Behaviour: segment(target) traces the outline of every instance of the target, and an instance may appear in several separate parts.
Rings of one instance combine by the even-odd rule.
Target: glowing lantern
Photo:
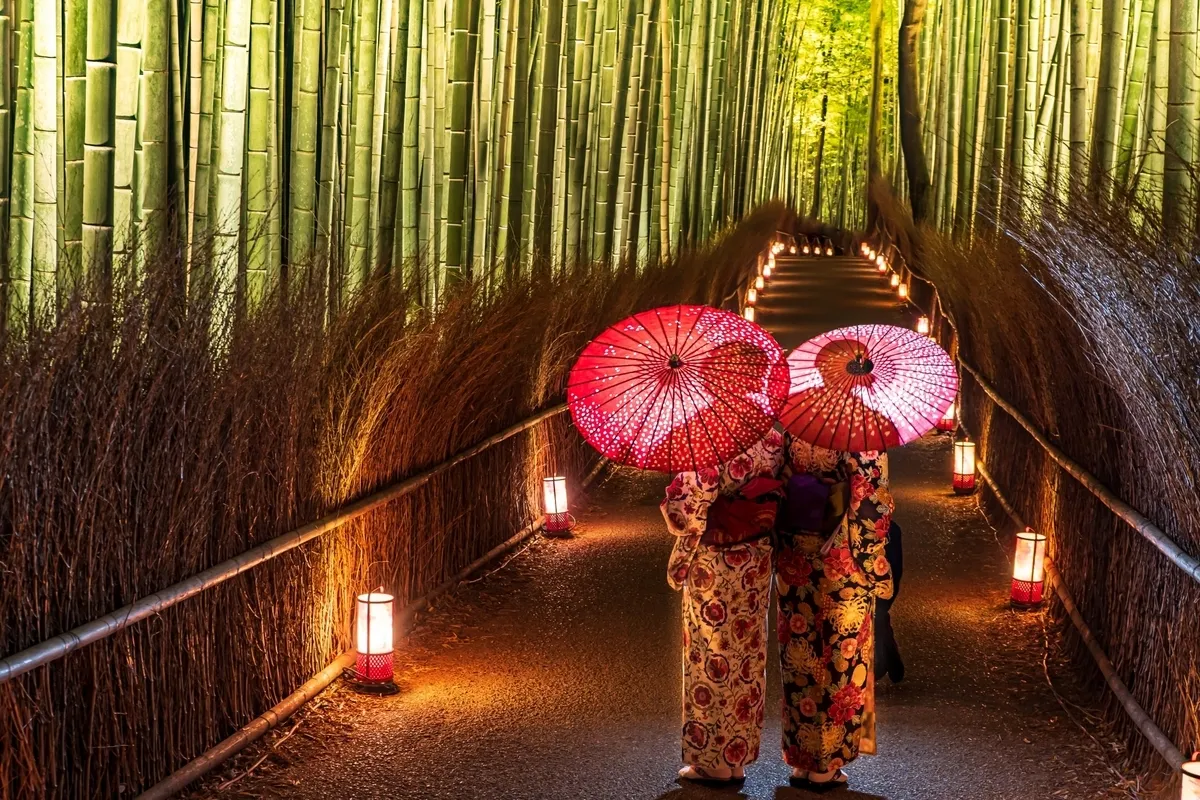
[[[746,302],[750,305],[755,305],[757,298],[757,291],[754,287],[748,290],[747,295]]]
[[[937,430],[943,432],[952,432],[956,430],[957,426],[956,413],[957,401],[951,403],[951,404],[937,424]]]
[[[833,256],[834,254],[834,249],[831,247],[827,247],[825,252],[827,256]]]
[[[764,276],[760,275],[756,277],[754,287],[756,290],[761,291],[765,288],[765,281]]]
[[[976,469],[975,444],[968,440],[954,443],[954,460],[953,487],[956,494],[970,494],[974,492],[976,487]]]
[[[393,596],[380,590],[357,595],[357,611],[355,647],[356,651],[355,685],[363,690],[382,693],[396,691],[393,679]]]
[[[917,322],[916,329],[917,333],[928,336],[930,333],[930,322],[928,316],[920,316]]]
[[[887,264],[887,260],[882,253],[877,255],[875,260],[878,267],[882,268],[886,268]]]
[[[1030,607],[1042,603],[1044,580],[1044,564],[1046,541],[1045,535],[1027,530],[1017,534],[1017,538],[1011,592],[1011,599],[1014,605]]]
[[[752,306],[748,306],[744,309],[743,316],[747,321],[754,322],[755,318],[755,308]]]
[[[767,263],[763,270],[769,270],[775,268],[776,260],[774,254],[770,254],[768,257]]]
[[[870,261],[876,261],[877,255],[875,249],[869,248],[867,252],[867,256]]]
[[[765,279],[770,279],[774,266],[773,261],[765,265],[763,269],[762,276]]]
[[[886,261],[880,260],[876,265],[877,271],[882,274],[887,272],[888,268]]]
[[[897,288],[900,299],[905,300],[908,298],[908,285],[905,283],[900,283]]]
[[[547,533],[561,533],[571,530],[570,516],[568,512],[568,501],[565,477],[555,476],[543,478],[544,507],[545,519],[542,530]]]
[[[789,254],[793,255],[797,253],[797,248],[794,244],[789,247]]]
[[[1200,752],[1193,754],[1193,760],[1182,763],[1182,779],[1181,800],[1200,800]]]
[[[893,288],[898,288],[900,285],[900,277],[898,273],[892,273],[890,280],[890,286]]]

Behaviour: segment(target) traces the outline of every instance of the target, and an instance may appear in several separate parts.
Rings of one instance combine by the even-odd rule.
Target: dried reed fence
[[[1064,205],[1047,196],[1000,221],[996,232],[964,245],[923,227],[915,231],[906,210],[882,191],[876,191],[886,230],[910,265],[937,287],[937,296],[957,325],[960,356],[1067,455],[1150,520],[1187,554],[1200,554],[1198,472],[1200,468],[1200,336],[1200,258],[1161,245],[1163,232],[1150,223],[1131,224],[1128,205],[1097,204],[1079,196]],[[1049,536],[1049,553],[1080,614],[1139,705],[1184,754],[1200,745],[1200,585],[1056,464],[1042,447],[964,371],[962,401],[964,424],[976,435],[982,458],[1018,516]],[[1109,694],[1107,715],[1128,738],[1133,758],[1144,764],[1152,750]],[[1087,673],[1097,674],[1084,642],[1065,624],[1071,656]],[[911,294],[917,306],[931,308],[933,288],[917,281]],[[950,344],[944,318],[938,317],[934,331]],[[1051,611],[1062,621],[1066,611],[1057,603]],[[995,496],[987,497],[991,510],[1000,511]]]
[[[610,268],[582,263],[555,277],[531,277],[494,290],[460,283],[434,315],[410,308],[408,286],[383,276],[328,320],[318,292],[266,302],[255,314],[216,320],[210,293],[178,291],[182,251],[165,245],[155,251],[140,282],[103,301],[70,301],[59,323],[0,346],[0,653],[13,653],[159,590],[450,456],[556,402],[573,356],[601,327],[635,310],[671,301],[718,302],[745,279],[769,238],[793,219],[781,205],[762,207],[702,251],[684,253],[670,263]],[[0,686],[0,798],[133,796],[284,697],[349,646],[353,593],[381,583],[406,600],[436,587],[538,515],[540,477],[552,471],[577,479],[594,460],[561,414],[488,450],[393,503],[96,644]]]

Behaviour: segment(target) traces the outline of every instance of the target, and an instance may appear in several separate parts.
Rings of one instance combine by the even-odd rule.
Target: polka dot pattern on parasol
[[[788,432],[811,444],[834,450],[856,452],[884,450],[913,441],[935,428],[955,399],[959,383],[956,368],[948,353],[928,338],[906,328],[886,325],[861,325],[827,332],[802,344],[787,357],[791,374],[790,395],[780,418]]]
[[[787,397],[790,373],[781,348],[769,333],[738,315],[704,306],[676,305],[642,312],[611,326],[585,347],[569,377],[567,395],[574,423],[588,442],[614,462],[652,471],[668,472],[693,471],[721,465],[758,442],[774,424]]]

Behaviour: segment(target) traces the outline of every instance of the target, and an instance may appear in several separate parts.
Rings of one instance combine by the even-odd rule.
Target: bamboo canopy
[[[466,276],[494,281],[586,260],[662,259],[684,244],[701,242],[767,198],[801,199],[822,169],[843,182],[817,209],[850,225],[861,213],[864,182],[856,163],[867,83],[852,44],[867,1],[804,3],[797,0],[503,0],[295,0],[1,0],[3,83],[0,87],[0,152],[13,155],[0,174],[0,282],[6,326],[19,329],[33,320],[51,320],[75,287],[102,294],[113,281],[138,279],[148,243],[167,236],[187,252],[183,282],[215,293],[227,304],[252,308],[276,285],[327,284],[331,305],[341,303],[378,271],[421,270],[422,305],[436,304],[446,281]],[[827,75],[828,114],[810,84],[815,74]],[[813,163],[815,130],[832,131]]]

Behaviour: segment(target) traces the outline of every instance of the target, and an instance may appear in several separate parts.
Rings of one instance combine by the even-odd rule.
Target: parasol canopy
[[[781,348],[769,333],[738,315],[704,306],[676,305],[642,312],[613,325],[586,346],[569,376],[567,396],[574,423],[588,442],[609,459],[621,464],[659,472],[697,471],[724,463],[758,442],[774,424],[788,394],[789,371]]]
[[[791,372],[791,394],[780,418],[786,429],[795,436],[814,445],[840,451],[881,451],[913,441],[934,428],[957,396],[958,376],[950,356],[932,340],[909,329],[886,325],[861,325],[829,331],[804,343],[787,358]]]

